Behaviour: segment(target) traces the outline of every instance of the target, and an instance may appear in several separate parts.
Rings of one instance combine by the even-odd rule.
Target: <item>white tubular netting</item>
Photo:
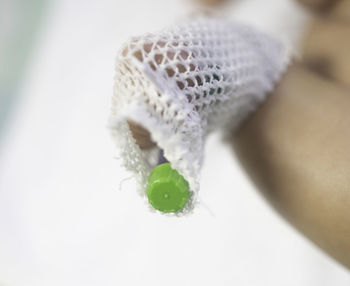
[[[122,159],[126,168],[134,173],[138,181],[141,193],[145,194],[148,175],[155,166],[158,150],[162,148],[165,157],[171,164],[189,183],[192,196],[184,212],[188,212],[193,208],[199,188],[199,174],[203,160],[203,151],[206,136],[212,131],[225,128],[232,132],[266,97],[280,78],[288,63],[289,55],[286,48],[274,38],[247,26],[226,20],[211,18],[201,18],[177,25],[156,33],[133,38],[124,45],[117,57],[114,92],[110,122],[113,137],[120,150]],[[132,136],[127,120],[131,120],[149,131],[153,140],[158,145],[152,150],[141,150]]]

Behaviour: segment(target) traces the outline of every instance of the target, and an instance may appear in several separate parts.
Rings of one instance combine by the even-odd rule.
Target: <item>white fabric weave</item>
[[[121,151],[121,157],[127,169],[133,171],[140,185],[141,194],[145,193],[148,175],[155,165],[158,150],[163,148],[165,157],[171,164],[189,183],[193,195],[184,212],[192,210],[199,187],[199,173],[203,159],[203,150],[206,135],[215,129],[228,128],[232,132],[244,118],[262,102],[286,68],[289,57],[287,51],[278,41],[271,37],[244,25],[220,19],[201,18],[174,26],[157,33],[133,38],[124,45],[117,57],[115,83],[110,124],[113,137]],[[126,120],[134,121],[148,130],[158,146],[156,150],[142,151],[133,139]]]

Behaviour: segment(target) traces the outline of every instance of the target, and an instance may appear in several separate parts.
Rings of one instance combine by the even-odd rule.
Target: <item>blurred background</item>
[[[103,0],[97,1],[69,0],[1,0],[0,8],[0,286],[37,285],[181,285],[350,285],[349,272],[320,251],[276,214],[253,187],[237,163],[229,147],[224,145],[217,134],[210,137],[207,144],[200,191],[201,204],[190,217],[174,218],[152,213],[135,191],[135,183],[120,166],[107,127],[114,72],[114,59],[121,44],[131,36],[150,31],[155,31],[182,19],[199,9],[189,0]],[[278,37],[297,52],[298,40],[310,16],[291,0],[240,0],[225,7],[221,13],[251,24]]]

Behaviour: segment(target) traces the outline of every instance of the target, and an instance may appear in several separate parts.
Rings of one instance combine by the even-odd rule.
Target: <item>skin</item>
[[[216,7],[225,3],[226,2],[228,2],[228,0],[194,0],[195,2],[205,5],[209,7]]]
[[[350,268],[350,93],[350,7],[349,0],[339,1],[320,1],[320,7],[314,0],[312,5],[314,9],[327,6],[329,12],[320,14],[305,38],[303,52],[303,62],[291,66],[275,90],[257,112],[247,120],[231,140],[233,149],[246,171],[257,187],[278,212],[313,242],[346,267]],[[340,7],[348,7],[346,11],[341,12]]]
[[[232,139],[232,145],[235,152],[246,171],[258,188],[269,201],[285,218],[310,239],[324,250],[346,266],[350,267],[350,131],[350,93],[336,84],[323,79],[301,65],[294,65],[288,72],[275,91],[260,108],[242,127]]]
[[[316,18],[305,37],[302,52],[302,61],[291,65],[274,91],[262,105],[241,127],[231,138],[232,148],[248,175],[272,206],[297,229],[332,257],[350,269],[350,0],[296,0],[316,14]],[[147,148],[153,146],[148,135],[140,136],[148,131],[136,126],[130,126],[140,147]],[[210,5],[221,5],[226,1],[216,0],[195,0]]]

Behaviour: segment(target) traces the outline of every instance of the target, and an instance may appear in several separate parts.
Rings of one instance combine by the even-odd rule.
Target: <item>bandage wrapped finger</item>
[[[203,150],[206,136],[212,131],[225,128],[233,132],[244,118],[261,103],[279,78],[287,65],[288,55],[285,48],[276,40],[247,26],[225,20],[202,18],[166,29],[158,33],[132,38],[122,49],[117,58],[116,67],[115,87],[112,107],[111,128],[115,140],[121,149],[121,153],[125,166],[134,172],[139,181],[141,193],[146,189],[147,177],[155,165],[158,151],[163,150],[166,158],[177,171],[188,181],[192,196],[184,211],[192,210],[199,187],[199,173],[203,160]],[[131,133],[129,121],[150,133],[153,148],[146,150],[137,145]]]

